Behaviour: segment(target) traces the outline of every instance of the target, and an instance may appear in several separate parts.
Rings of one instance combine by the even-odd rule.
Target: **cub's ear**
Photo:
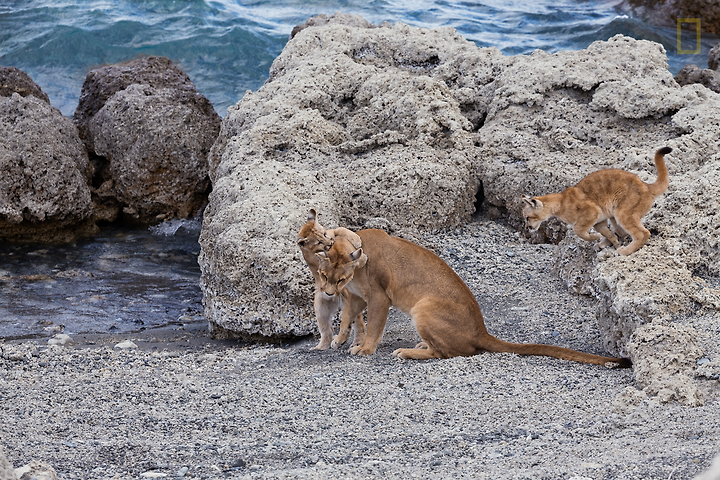
[[[297,245],[301,247],[303,247],[307,244],[308,240],[307,236],[303,238],[299,238],[297,241]]]
[[[535,198],[528,197],[527,195],[522,195],[521,200],[526,204],[532,208],[535,209],[541,208],[543,205],[541,201],[539,199]]]
[[[327,261],[328,259],[328,258],[325,252],[323,251],[321,252],[316,253],[316,256],[321,259],[319,260]]]
[[[307,221],[315,221],[317,216],[317,213],[315,209],[310,209],[308,213]]]
[[[364,267],[367,261],[367,256],[363,253],[362,248],[358,248],[358,249],[350,254],[350,257],[352,261],[356,264],[356,267],[360,268]]]

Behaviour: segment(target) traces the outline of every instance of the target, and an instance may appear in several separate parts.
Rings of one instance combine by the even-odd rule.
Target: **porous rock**
[[[19,480],[58,480],[57,474],[54,468],[48,464],[44,462],[33,460],[28,464],[15,470],[15,474]]]
[[[633,362],[633,370],[636,381],[648,395],[656,395],[661,402],[677,400],[692,406],[699,406],[704,404],[704,396],[698,387],[692,380],[696,360],[701,357],[702,351],[697,344],[697,332],[691,327],[681,325],[656,322],[637,327],[626,347]]]
[[[720,70],[720,43],[714,47],[708,52],[708,68],[712,70]]]
[[[720,4],[714,1],[706,0],[666,0],[662,1],[650,0],[624,0],[617,7],[622,11],[626,11],[636,17],[644,19],[656,25],[671,27],[677,27],[677,18],[700,19],[701,31],[709,33],[720,34]]]
[[[17,93],[23,97],[33,96],[49,104],[51,104],[46,93],[42,91],[41,87],[34,82],[25,72],[15,67],[10,67],[0,66],[0,97],[10,97],[13,93]]]
[[[215,336],[273,336],[306,335],[315,330],[312,308],[312,280],[295,243],[295,235],[304,222],[309,208],[316,208],[324,225],[357,228],[384,225],[390,232],[447,227],[470,220],[478,184],[470,167],[477,152],[472,137],[473,123],[462,114],[463,105],[454,96],[460,82],[472,83],[493,67],[481,60],[502,57],[496,49],[479,50],[451,29],[423,30],[400,24],[375,27],[356,17],[337,15],[298,30],[271,67],[269,80],[255,93],[248,92],[237,105],[229,109],[210,157],[210,173],[213,185],[200,239],[205,312]],[[469,77],[450,86],[442,78],[460,78],[464,66]],[[480,97],[468,90],[466,97]]]
[[[0,96],[0,162],[0,232],[0,241],[15,242],[66,242],[94,232],[96,228],[91,219],[92,209],[89,182],[93,171],[86,152],[72,121],[46,101],[30,95],[24,97],[14,92],[10,97]]]
[[[207,156],[219,130],[220,119],[213,111],[211,116],[198,104],[199,93],[169,88],[155,88],[147,85],[133,84],[112,96],[90,121],[88,125],[89,136],[93,138],[96,153],[108,160],[110,177],[97,188],[104,195],[111,191],[126,215],[142,222],[152,222],[158,219],[187,218],[195,214],[205,203],[209,187]]]
[[[175,217],[186,218],[194,214],[206,203],[209,187],[207,155],[219,131],[221,120],[208,100],[198,92],[188,76],[165,57],[148,57],[94,69],[87,75],[74,119],[96,169],[92,190],[96,220],[115,221],[120,214],[127,220],[151,223]]]
[[[5,480],[17,480],[14,470],[11,463],[8,460],[1,446],[0,447],[0,479]]]
[[[686,64],[675,77],[675,80],[682,86],[696,83],[701,84],[707,88],[715,92],[720,93],[720,71],[709,69],[703,69],[693,64]]]

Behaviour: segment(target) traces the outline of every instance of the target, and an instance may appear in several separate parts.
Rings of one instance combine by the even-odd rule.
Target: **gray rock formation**
[[[210,157],[210,173],[214,185],[201,236],[201,267],[207,317],[216,336],[299,335],[313,332],[312,284],[294,240],[310,206],[318,209],[323,225],[355,228],[378,227],[407,235],[417,229],[445,228],[465,222],[472,211],[476,188],[481,187],[485,208],[521,227],[520,194],[538,195],[562,190],[598,168],[620,168],[637,173],[643,180],[653,182],[656,174],[652,159],[655,149],[668,145],[675,150],[665,158],[671,174],[670,187],[644,220],[653,235],[647,245],[630,257],[614,257],[611,249],[598,255],[588,243],[566,234],[565,225],[551,223],[537,240],[559,242],[556,271],[575,291],[597,297],[599,324],[609,353],[629,355],[632,334],[641,326],[659,321],[666,327],[699,306],[703,312],[714,312],[717,296],[710,277],[719,275],[720,181],[720,96],[697,84],[680,87],[667,69],[667,58],[661,44],[618,36],[576,52],[504,57],[495,48],[479,49],[450,30],[421,30],[402,25],[373,27],[357,17],[338,16],[314,18],[299,28],[271,69],[269,81],[256,93],[250,92],[229,112]],[[691,395],[666,396],[693,403]]]
[[[12,466],[5,455],[5,454],[1,446],[0,449],[0,480],[17,480],[14,470]]]
[[[10,97],[0,96],[0,162],[0,228],[0,242],[66,242],[94,232],[96,228],[91,219],[92,209],[89,181],[92,175],[92,167],[74,124],[46,101],[31,94],[24,97],[14,92]]]
[[[675,80],[682,86],[696,83],[701,84],[707,88],[717,93],[720,93],[720,71],[708,69],[703,69],[696,65],[687,63],[675,77]]]
[[[621,10],[659,26],[675,27],[678,18],[700,18],[702,32],[720,34],[720,4],[710,0],[624,0],[616,7]]]
[[[50,104],[49,98],[35,82],[23,71],[15,67],[8,67],[0,66],[0,97],[10,97],[13,93],[17,93],[23,97],[31,95]]]
[[[294,239],[311,206],[319,211],[321,223],[333,227],[339,224],[352,228],[379,226],[395,231],[454,226],[470,219],[478,185],[471,166],[476,153],[472,135],[473,123],[464,117],[452,89],[432,72],[458,78],[464,61],[479,50],[452,30],[419,30],[400,24],[376,28],[355,17],[348,26],[346,16],[335,16],[320,26],[300,29],[272,65],[269,79],[257,93],[249,93],[229,111],[209,160],[213,186],[200,240],[203,249],[200,258],[206,315],[215,336],[236,335],[290,336],[310,334],[315,328],[311,303],[313,285]],[[493,48],[489,55],[501,57]]]
[[[79,104],[74,116],[81,135],[89,150],[96,169],[93,192],[96,220],[114,221],[121,212],[125,219],[149,223],[171,218],[186,218],[196,213],[206,202],[209,186],[207,155],[219,132],[221,120],[208,100],[197,91],[189,78],[167,59],[160,57],[149,57],[134,61],[93,70],[87,76]]]
[[[674,78],[681,86],[698,83],[715,92],[720,94],[720,68],[718,62],[720,55],[720,43],[709,51],[708,56],[708,68],[704,69],[694,64],[686,64]]]

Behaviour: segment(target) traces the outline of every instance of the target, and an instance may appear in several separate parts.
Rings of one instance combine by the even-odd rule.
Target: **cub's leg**
[[[602,220],[604,221],[599,222],[594,225],[594,229],[605,237],[602,241],[596,244],[595,247],[596,251],[606,247],[612,244],[615,248],[617,250],[620,246],[619,242],[614,232],[611,231],[608,225],[606,220]]]
[[[377,294],[367,299],[367,331],[365,339],[363,343],[350,349],[350,353],[354,355],[369,355],[374,354],[378,345],[381,341],[391,303],[389,298],[385,295],[377,295]]]
[[[341,316],[341,321],[339,334],[334,337],[332,343],[332,348],[338,348],[347,341],[351,331],[351,327],[355,335],[353,344],[359,339],[364,340],[365,336],[365,324],[362,317],[362,312],[366,307],[365,301],[360,297],[350,294],[348,294]]]
[[[617,222],[614,217],[610,218],[611,225],[612,223],[613,228],[617,235],[621,240],[628,236],[628,234]]]
[[[641,224],[641,219],[629,215],[626,217],[620,216],[619,212],[616,212],[616,219],[622,228],[627,231],[632,238],[631,244],[620,248],[616,251],[620,255],[626,256],[632,254],[644,245],[650,237],[650,232]]]
[[[321,336],[320,342],[310,350],[326,350],[330,347],[332,339],[332,320],[336,311],[342,306],[342,301],[341,297],[328,297],[318,288],[316,288],[314,300],[314,307],[319,331]]]

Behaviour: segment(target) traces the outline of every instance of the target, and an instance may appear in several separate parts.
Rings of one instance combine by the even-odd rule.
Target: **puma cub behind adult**
[[[663,157],[673,150],[669,147],[665,147],[656,151],[654,160],[658,173],[657,180],[651,184],[644,183],[636,174],[618,169],[605,169],[594,172],[582,179],[578,184],[558,193],[533,197],[521,196],[524,203],[523,214],[526,226],[535,231],[543,221],[551,217],[557,217],[571,225],[575,233],[581,238],[591,242],[605,238],[595,246],[597,250],[612,244],[619,255],[629,255],[643,246],[650,237],[650,233],[641,222],[642,217],[647,214],[654,202],[655,198],[666,191],[669,183],[669,175]],[[616,233],[622,237],[630,235],[633,241],[626,246],[621,246]],[[611,222],[614,232],[608,226],[607,220]],[[588,232],[592,226],[597,233]]]

